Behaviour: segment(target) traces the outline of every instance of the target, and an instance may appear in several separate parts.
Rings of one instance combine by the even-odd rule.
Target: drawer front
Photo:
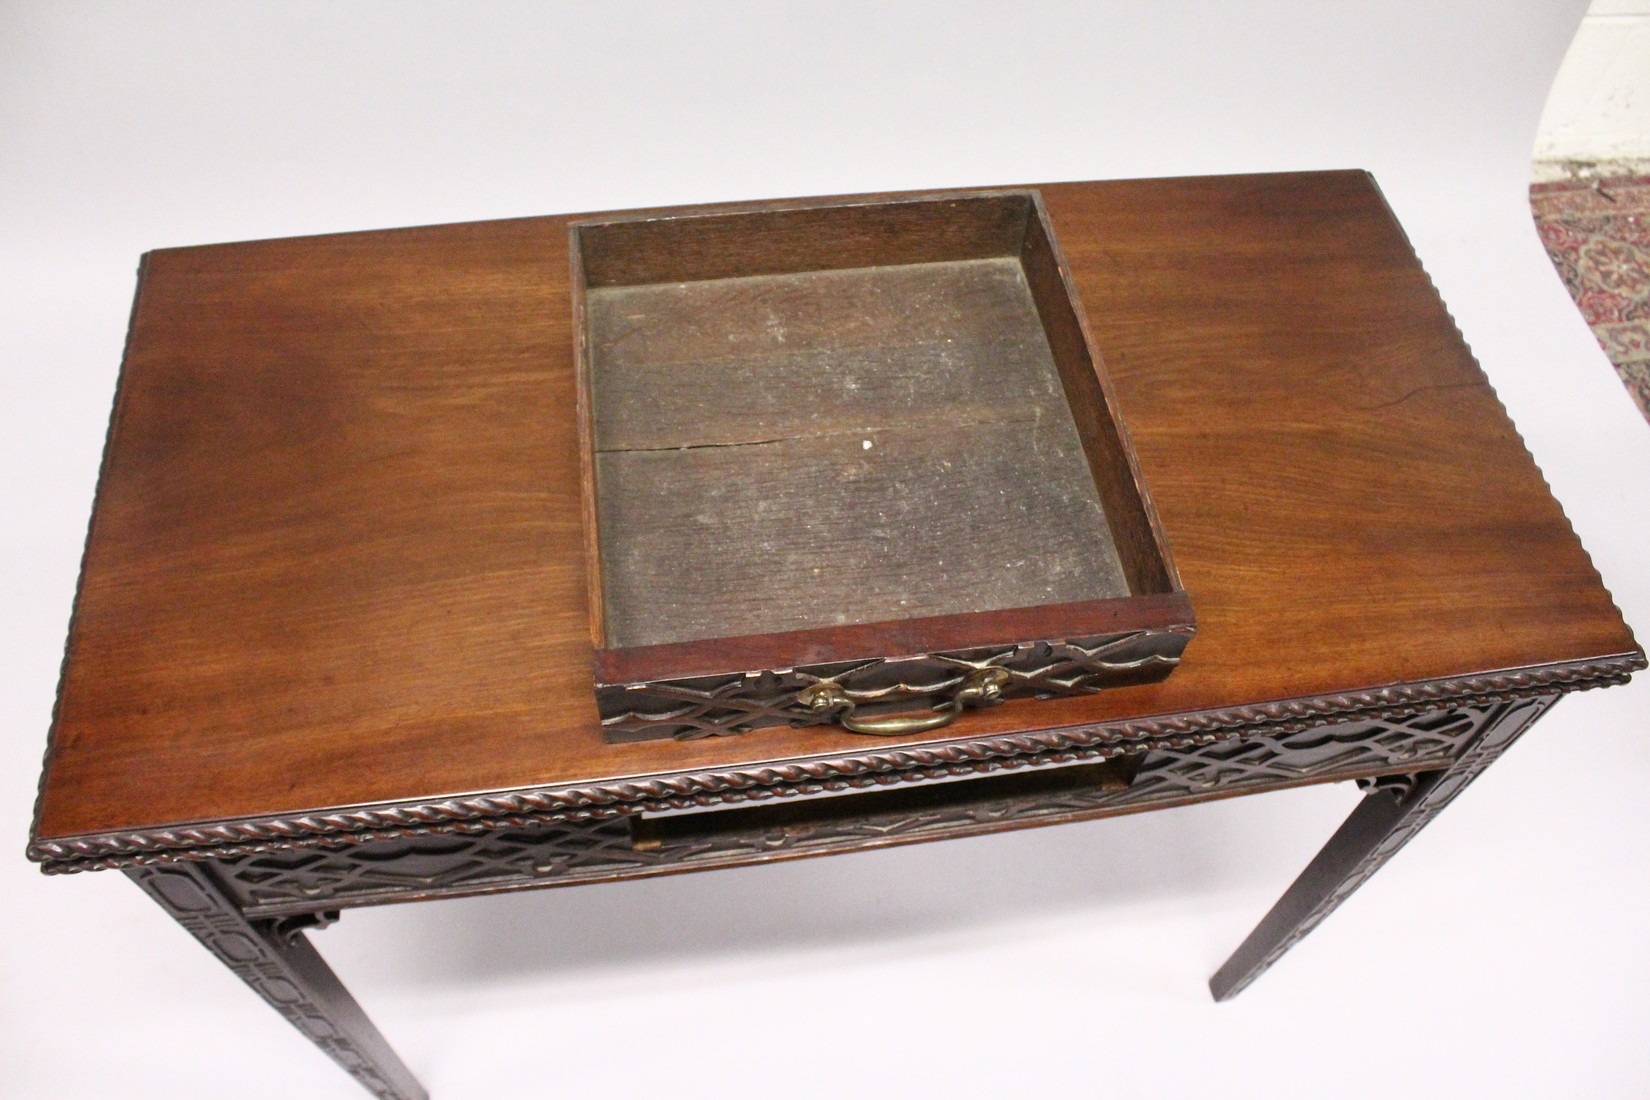
[[[1177,666],[1192,631],[1177,628],[1140,630],[1094,638],[1033,642],[904,657],[878,658],[729,675],[688,678],[633,685],[597,685],[597,698],[605,738],[612,743],[665,738],[688,740],[780,725],[796,726],[908,720],[941,725],[963,713],[966,704],[1013,698],[1048,698],[1091,693],[1109,687],[1161,680]],[[989,699],[959,699],[959,695],[990,676],[997,681]]]

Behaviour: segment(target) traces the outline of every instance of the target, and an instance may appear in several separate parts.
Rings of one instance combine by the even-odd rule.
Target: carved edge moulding
[[[250,917],[287,919],[364,905],[588,883],[838,853],[1113,816],[1203,800],[1353,778],[1389,789],[1466,759],[1487,730],[1513,714],[1538,714],[1558,697],[1549,695],[1505,703],[1437,709],[1400,719],[1372,719],[1317,725],[1290,734],[1256,734],[1183,749],[1138,749],[1100,762],[1011,771],[955,782],[900,785],[871,791],[770,804],[567,822],[470,834],[425,835],[324,849],[295,849],[213,861],[211,871]]]
[[[553,787],[425,802],[411,802],[288,817],[273,816],[33,841],[27,855],[50,874],[133,866],[182,859],[213,859],[302,847],[333,847],[433,833],[465,833],[794,796],[1096,759],[1157,748],[1180,749],[1262,732],[1289,733],[1312,726],[1357,719],[1401,717],[1446,706],[1479,705],[1625,683],[1633,672],[1646,668],[1645,654],[1637,651],[1587,662],[1545,666],[1210,711],[1130,720],[1118,723],[987,737],[843,756],[808,758],[745,769],[715,770],[567,787]]]

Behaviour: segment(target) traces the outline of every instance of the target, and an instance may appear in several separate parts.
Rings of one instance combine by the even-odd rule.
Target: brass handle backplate
[[[798,693],[798,702],[815,713],[839,711],[834,720],[851,732],[879,736],[894,736],[920,733],[950,724],[968,705],[982,705],[998,701],[1010,679],[1009,673],[1001,667],[991,666],[970,671],[951,699],[943,708],[929,713],[868,718],[854,718],[855,702],[837,682],[825,680],[810,685]]]

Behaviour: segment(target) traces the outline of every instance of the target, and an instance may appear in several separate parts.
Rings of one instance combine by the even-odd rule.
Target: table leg
[[[1553,704],[1556,695],[1504,703],[1487,712],[1479,735],[1449,768],[1410,777],[1407,782],[1378,782],[1370,787],[1361,803],[1249,936],[1209,981],[1215,1000],[1224,1001],[1238,994],[1340,905]]]
[[[426,1100],[428,1095],[300,931],[274,922],[248,921],[205,868],[195,863],[181,862],[163,865],[133,867],[125,873],[249,986],[380,1100]]]

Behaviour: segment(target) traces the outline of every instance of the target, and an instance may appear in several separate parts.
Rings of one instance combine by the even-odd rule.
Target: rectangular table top
[[[549,217],[156,251],[145,258],[76,605],[30,855],[57,863],[321,832],[503,816],[518,810],[619,804],[678,793],[994,758],[1110,737],[1396,708],[1411,703],[1613,682],[1643,664],[1643,655],[1369,176],[1340,172],[1045,185],[1043,193],[1200,625],[1180,669],[1164,683],[967,713],[954,727],[898,745],[819,727],[686,742],[603,743],[592,696],[581,543],[566,218]]]

